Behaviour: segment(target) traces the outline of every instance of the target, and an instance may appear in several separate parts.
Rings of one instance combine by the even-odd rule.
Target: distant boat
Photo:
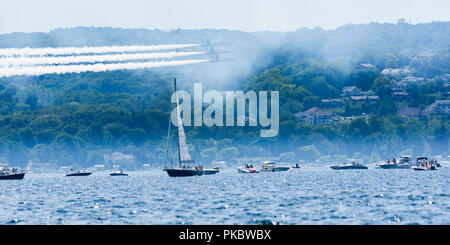
[[[214,167],[210,169],[203,169],[203,174],[206,175],[210,175],[219,173],[219,167]]]
[[[177,123],[178,128],[177,132],[179,164],[178,168],[171,167],[169,168],[164,168],[163,171],[166,171],[170,177],[179,177],[200,176],[204,174],[203,168],[200,166],[195,166],[195,162],[189,153],[188,146],[186,142],[186,136],[184,130],[183,123],[181,119],[181,115],[178,100],[176,84],[176,77],[174,83],[176,101]],[[169,123],[167,145],[167,157],[168,155],[171,123],[169,117]]]
[[[292,168],[289,166],[277,166],[274,162],[270,161],[265,161],[261,170],[259,171],[262,172],[281,172],[290,170]]]
[[[297,162],[296,165],[291,167],[291,169],[300,169],[301,168]]]
[[[411,168],[418,171],[424,171],[437,170],[437,163],[436,165],[433,161],[429,161],[427,157],[419,156],[421,157],[417,157],[416,162],[416,166],[412,166]]]
[[[410,156],[401,156],[399,162],[396,162],[390,161],[386,163],[383,163],[377,164],[378,167],[384,169],[412,169],[410,168],[414,165],[412,161],[412,157]]]
[[[357,162],[350,162],[352,163],[338,165],[329,167],[332,168],[334,170],[343,170],[360,169],[368,169],[368,167]]]
[[[20,171],[16,168],[12,168],[12,169],[1,167],[0,172],[0,180],[19,180],[24,178],[25,173],[22,171],[18,172]]]
[[[121,169],[114,171],[111,173],[110,172],[110,176],[128,176],[128,174],[124,173],[125,172]]]
[[[254,165],[250,165],[246,164],[246,165],[242,167],[238,167],[237,169],[238,173],[259,173],[259,171],[252,166]]]
[[[76,170],[76,171],[72,169],[71,168],[70,172],[66,173],[65,175],[66,177],[77,176],[88,176],[92,174],[92,172],[84,171]]]

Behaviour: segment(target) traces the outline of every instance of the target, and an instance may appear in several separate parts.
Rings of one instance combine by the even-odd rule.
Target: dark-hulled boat
[[[0,180],[19,180],[24,178],[25,174],[23,171],[19,172],[20,171],[16,168],[9,169],[9,168],[0,167]]]
[[[175,96],[176,102],[177,124],[177,134],[179,163],[179,167],[177,168],[172,167],[168,168],[164,168],[163,171],[166,171],[170,177],[179,177],[202,176],[204,173],[202,166],[195,166],[195,162],[191,156],[189,152],[185,134],[179,106],[177,93],[176,82],[176,77],[174,80]],[[167,155],[166,160],[168,160],[169,145],[170,139],[170,133],[171,123],[169,118],[169,123],[167,143]]]
[[[66,177],[79,176],[88,176],[92,174],[92,172],[82,171],[79,170],[75,171],[72,169],[71,168],[71,172],[65,174]]]
[[[128,174],[124,173],[125,172],[121,169],[116,171],[115,171],[111,173],[110,172],[110,176],[128,176]]]
[[[26,173],[9,173],[7,174],[0,174],[0,180],[19,180],[24,178],[25,174]]]
[[[329,167],[332,168],[334,170],[343,170],[360,169],[368,169],[368,167],[359,163],[355,162],[352,162],[348,164],[345,164],[333,166]]]

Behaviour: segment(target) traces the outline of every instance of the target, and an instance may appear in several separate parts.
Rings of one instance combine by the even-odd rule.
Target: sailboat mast
[[[179,112],[180,114],[179,109],[178,98],[177,93],[176,82],[176,78],[174,78],[174,85],[176,101],[177,118],[178,121]],[[177,130],[177,138],[178,148],[179,164],[180,168],[182,167],[181,164],[181,158],[180,145],[179,134],[179,130]],[[177,125],[179,126],[178,123]]]
[[[169,120],[168,131],[167,141],[166,148],[166,155],[165,164],[166,166],[169,158],[169,154],[170,138],[171,125],[170,114],[170,109],[169,112],[169,118],[168,122]],[[171,163],[171,168],[172,166],[172,161]]]

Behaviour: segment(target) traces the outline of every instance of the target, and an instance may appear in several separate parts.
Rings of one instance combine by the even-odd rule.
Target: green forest
[[[401,154],[434,156],[449,155],[449,113],[428,113],[429,107],[438,101],[449,100],[450,48],[450,22],[435,22],[426,24],[411,25],[402,23],[386,24],[347,25],[334,30],[300,29],[295,32],[260,32],[250,33],[222,30],[176,30],[168,33],[157,30],[103,28],[82,28],[60,29],[45,33],[16,33],[0,35],[0,48],[33,46],[38,47],[117,45],[200,42],[207,38],[225,41],[224,47],[235,60],[221,63],[208,63],[179,68],[163,68],[132,71],[91,72],[58,75],[24,76],[0,78],[0,162],[7,162],[11,165],[24,167],[31,162],[51,163],[57,166],[75,166],[88,167],[99,163],[111,168],[114,162],[104,157],[115,152],[134,155],[134,160],[120,164],[127,169],[140,169],[144,163],[158,168],[164,164],[168,122],[171,107],[170,98],[173,91],[171,77],[176,76],[182,89],[191,92],[194,82],[203,81],[205,90],[280,91],[280,129],[277,137],[261,138],[259,134],[260,127],[185,127],[193,159],[206,165],[219,161],[233,162],[237,158],[277,158],[281,161],[293,162],[302,161],[317,164],[344,162],[351,157],[365,162],[374,162],[396,157]],[[393,83],[404,78],[399,75],[386,75],[381,72],[387,68],[397,69],[407,67],[414,72],[412,76],[424,79],[420,83],[408,82],[404,88],[405,98],[397,99]],[[332,112],[333,123],[309,123],[298,119],[297,114],[315,107]],[[357,100],[341,95],[344,87],[354,86],[363,91],[374,91],[375,100]],[[405,117],[400,114],[401,108],[416,108],[422,113],[416,117]],[[324,103],[325,99],[341,99],[340,105],[329,108]],[[171,152],[176,152],[172,143]]]

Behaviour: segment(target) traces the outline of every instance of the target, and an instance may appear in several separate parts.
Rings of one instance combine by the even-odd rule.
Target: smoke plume
[[[209,60],[177,60],[173,61],[144,62],[134,63],[131,62],[127,63],[105,64],[100,63],[89,65],[70,65],[48,66],[40,66],[18,67],[6,68],[0,69],[0,77],[6,77],[24,75],[33,76],[48,74],[78,73],[85,72],[99,72],[119,70],[128,70],[150,68],[162,67],[169,66],[177,66],[209,62]]]

